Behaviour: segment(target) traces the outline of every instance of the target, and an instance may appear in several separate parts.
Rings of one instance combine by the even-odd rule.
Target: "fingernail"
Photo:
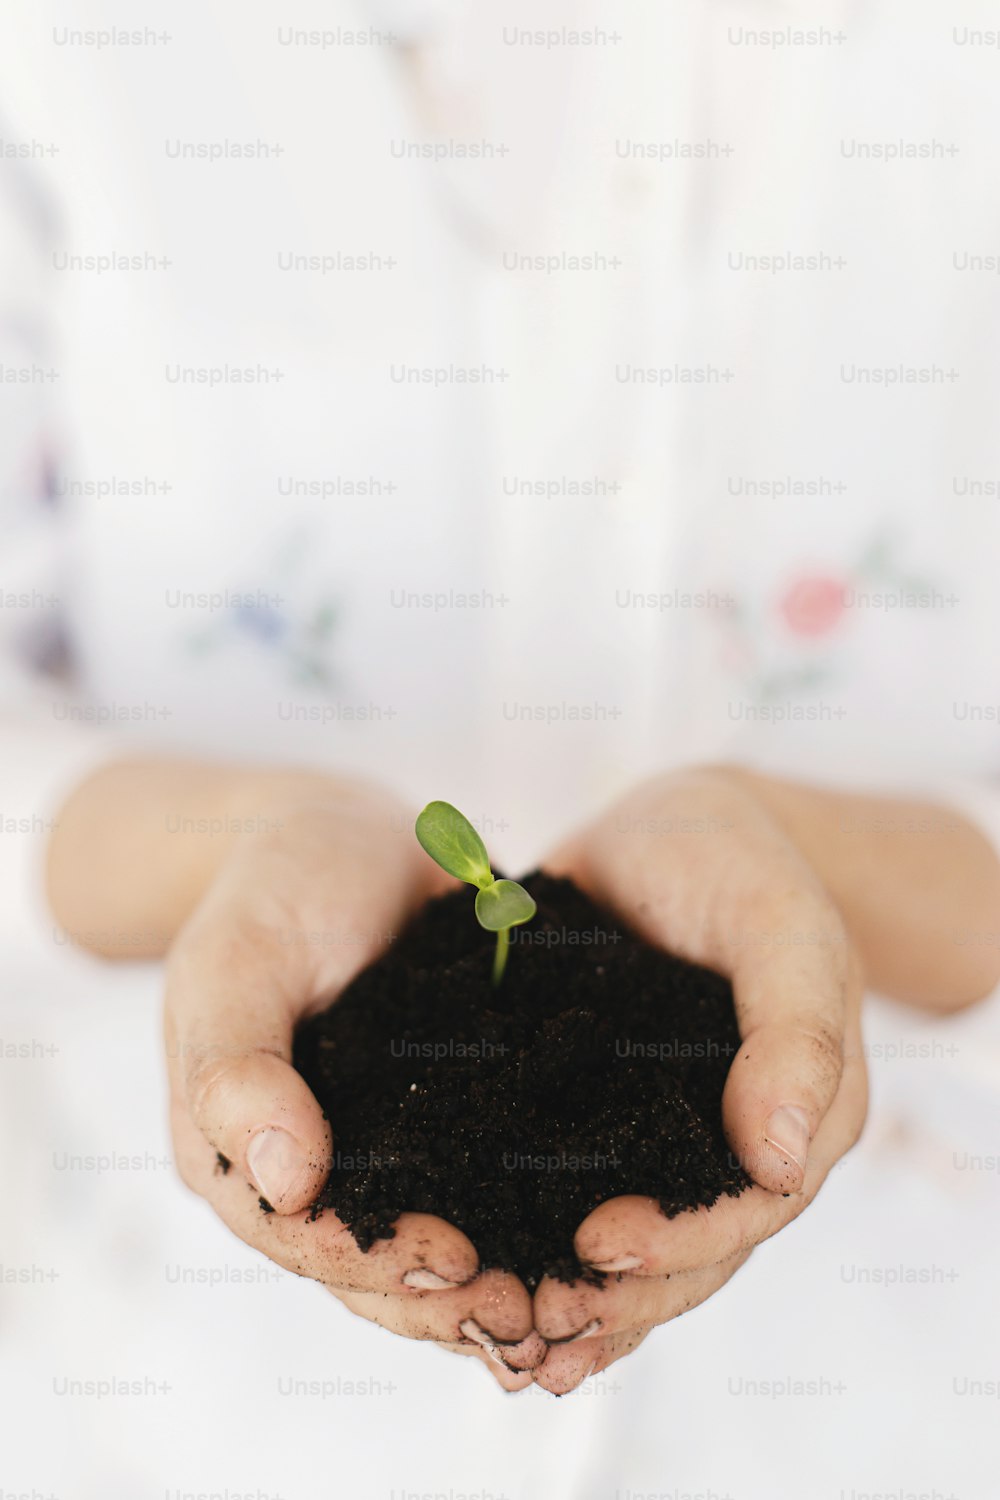
[[[463,1335],[490,1351],[497,1351],[501,1346],[501,1342],[488,1332],[471,1317],[460,1321],[459,1328]],[[507,1345],[508,1348],[516,1348],[518,1345]]]
[[[544,1359],[548,1351],[548,1343],[534,1329],[517,1343],[505,1342],[497,1339],[480,1325],[475,1319],[467,1318],[460,1322],[459,1331],[468,1339],[478,1344],[490,1357],[513,1373],[522,1373],[539,1365]]]
[[[464,1336],[484,1346],[496,1342],[474,1319],[468,1318],[460,1322],[459,1329]]]
[[[275,1127],[262,1129],[251,1139],[246,1152],[247,1169],[260,1193],[273,1207],[280,1207],[282,1200],[297,1184],[308,1164],[306,1157],[297,1141],[285,1130]]]
[[[779,1154],[793,1162],[804,1171],[806,1164],[810,1136],[807,1115],[799,1106],[783,1105],[773,1112],[768,1121],[765,1130],[765,1139]]]
[[[402,1277],[402,1281],[406,1286],[419,1290],[434,1290],[455,1289],[464,1283],[449,1280],[424,1267],[419,1267],[407,1271]]]
[[[603,1323],[600,1318],[594,1318],[575,1333],[558,1339],[548,1339],[549,1344],[565,1345],[573,1343],[591,1336],[601,1329]]]
[[[642,1258],[634,1255],[624,1255],[610,1260],[591,1263],[595,1270],[607,1273],[627,1272],[639,1269],[643,1264]]]
[[[459,1323],[459,1330],[468,1338],[478,1344],[491,1359],[505,1368],[510,1368],[506,1364],[499,1345],[474,1319],[466,1319]]]

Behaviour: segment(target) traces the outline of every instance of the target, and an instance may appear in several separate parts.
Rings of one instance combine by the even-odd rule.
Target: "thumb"
[[[739,956],[732,973],[736,1010],[742,1043],[729,1071],[722,1101],[723,1124],[732,1149],[753,1179],[768,1190],[787,1193],[802,1189],[811,1141],[836,1096],[843,1070],[847,999],[855,982],[853,963],[839,918],[832,910],[816,910],[817,928],[830,945],[799,950],[747,949]]]
[[[243,935],[229,923],[225,936],[215,921],[206,928],[180,937],[168,965],[165,1013],[166,1040],[172,1093],[211,1145],[234,1165],[277,1213],[292,1214],[314,1202],[329,1172],[332,1143],[331,1128],[314,1096],[291,1062],[294,1027],[303,1007],[303,996],[295,990],[295,965],[268,953],[274,938],[266,934]]]

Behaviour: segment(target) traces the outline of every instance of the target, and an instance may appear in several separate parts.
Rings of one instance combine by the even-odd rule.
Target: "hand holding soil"
[[[576,881],[527,878],[539,912],[519,936],[501,983],[490,985],[489,951],[462,890],[432,905],[381,964],[362,975],[335,1006],[299,1029],[295,1060],[336,1123],[339,1152],[318,1204],[336,1211],[366,1247],[390,1232],[404,1204],[436,1212],[466,1231],[486,1264],[517,1273],[534,1295],[534,1322],[549,1351],[534,1373],[493,1371],[510,1389],[535,1381],[562,1392],[634,1347],[651,1327],[702,1300],[726,1281],[755,1243],[794,1217],[816,1192],[828,1164],[854,1140],[864,1114],[864,1080],[857,1046],[840,1107],[813,1150],[808,1143],[840,1089],[846,1016],[856,1037],[859,990],[840,917],[801,856],[749,792],[718,772],[662,779],[639,790],[550,862]],[[445,804],[432,805],[457,823],[440,862],[475,885],[493,880],[479,837]]]
[[[740,1041],[722,1093],[722,1122],[730,1148],[753,1182],[739,1197],[722,1196],[713,1206],[667,1218],[650,1197],[629,1196],[608,1200],[585,1218],[574,1239],[580,1261],[612,1273],[602,1289],[546,1278],[534,1293],[535,1328],[549,1341],[601,1321],[591,1337],[552,1349],[542,1369],[570,1386],[630,1351],[652,1327],[694,1307],[722,1286],[759,1243],[789,1223],[812,1201],[832,1167],[855,1142],[864,1122],[868,1092],[860,1035],[861,970],[839,912],[804,857],[741,777],[713,771],[664,777],[637,789],[549,862],[549,870],[567,876],[651,943],[731,977]]]
[[[498,1240],[475,1244],[444,1216],[368,1208],[368,1232],[350,1215],[351,1228],[327,1206],[318,1218],[308,1210],[322,1190],[331,1164],[331,1128],[291,1062],[293,1031],[382,956],[422,903],[447,883],[414,846],[403,813],[375,793],[353,791],[341,800],[297,807],[279,833],[235,851],[175,945],[169,965],[168,1026],[178,1159],[185,1176],[240,1236],[291,1269],[323,1281],[349,1308],[398,1332],[477,1354],[508,1389],[535,1381],[561,1392],[635,1347],[651,1326],[693,1306],[724,1283],[756,1243],[796,1216],[860,1128],[865,1086],[856,1060],[847,1086],[840,1085],[846,988],[856,1030],[857,983],[847,986],[848,952],[841,920],[796,850],[747,793],[716,773],[663,780],[638,791],[550,863],[651,943],[733,977],[742,1045],[722,1093],[722,1118],[732,1151],[757,1185],[741,1193],[739,1168],[708,1142],[705,1161],[672,1161],[700,1179],[677,1194],[666,1179],[653,1196],[611,1197],[585,1218],[574,1239],[579,1262],[601,1274],[569,1281],[580,1267],[553,1265],[552,1274],[528,1275],[535,1300],[513,1268],[523,1269],[513,1206]],[[623,1108],[639,1129],[615,1138],[626,1156],[660,1125],[656,1100],[635,1096]],[[835,1097],[839,1102],[802,1172],[807,1144]],[[347,1064],[362,1077],[371,1060],[363,1048]],[[685,1195],[711,1206],[677,1214]],[[530,963],[533,950],[514,947],[514,962]],[[677,1134],[679,1100],[663,1130]],[[456,1161],[455,1144],[445,1136],[445,1163]],[[566,1094],[548,1077],[549,1094]],[[413,1131],[398,1142],[413,1150]]]
[[[531,1275],[513,1216],[484,1252],[493,1268],[479,1273],[481,1246],[438,1214],[367,1208],[367,1233],[354,1212],[348,1225],[327,1205],[317,1218],[309,1206],[332,1192],[330,1125],[292,1062],[293,1034],[375,961],[395,962],[396,938],[425,901],[450,885],[417,847],[401,809],[367,789],[296,807],[278,832],[234,851],[174,946],[169,965],[167,1018],[177,1152],[183,1174],[239,1236],[289,1268],[322,1281],[352,1310],[406,1336],[426,1338],[481,1359],[508,1390],[536,1382],[560,1394],[632,1350],[652,1327],[701,1302],[725,1282],[756,1244],[801,1212],[861,1128],[866,1088],[857,1044],[844,1071],[845,1039],[857,1043],[859,983],[839,915],[796,849],[749,792],[721,772],[663,778],[638,790],[550,861],[548,869],[566,877],[650,944],[732,978],[738,1027],[713,1086],[722,1101],[714,1142],[697,1121],[680,1157],[666,1158],[687,1182],[609,1198],[584,1217],[572,1241],[580,1265],[551,1264],[551,1274]],[[668,1147],[685,1100],[647,1092],[647,1077],[670,1091],[672,1078],[651,1067],[634,1070],[637,1091],[605,1126],[629,1164],[659,1129]],[[498,997],[513,1000],[534,954],[529,943],[514,944]],[[709,974],[710,1003],[730,1004],[725,982]],[[666,980],[680,965],[653,952]],[[548,1091],[572,1100],[572,1076]],[[360,1054],[347,1065],[363,1076],[372,1059]],[[471,943],[483,940],[470,911],[466,917]],[[562,886],[540,883],[550,907]],[[322,1036],[321,1022],[312,1022],[301,1034]],[[445,1161],[458,1153],[444,1131]],[[336,1105],[329,1109],[341,1148]]]
[[[318,1104],[291,1062],[293,1032],[299,1020],[324,1008],[358,972],[388,949],[414,912],[446,883],[412,839],[412,820],[391,799],[367,787],[306,784],[275,819],[275,831],[234,847],[171,950],[167,968],[166,1029],[176,1159],[182,1175],[239,1237],[294,1272],[320,1280],[353,1311],[405,1336],[463,1345],[482,1326],[509,1343],[527,1342],[506,1357],[537,1363],[545,1348],[533,1331],[530,1297],[516,1277],[492,1271],[479,1274],[479,1255],[461,1231],[431,1215],[404,1213],[392,1239],[382,1239],[366,1253],[332,1212],[314,1220],[308,1211],[331,1167],[331,1130]]]
[[[859,952],[873,990],[943,1016],[976,1004],[1000,983],[994,945],[954,942],[954,931],[991,931],[1000,897],[1000,866],[980,829],[942,804],[809,786],[735,768],[665,776],[639,788],[548,861],[545,906],[519,932],[550,926],[556,901],[595,902],[603,926],[633,930],[632,954],[665,1006],[688,993],[726,1005],[735,1059],[700,1076],[716,1092],[689,1093],[697,1077],[656,1054],[647,1068],[623,1066],[636,1090],[619,1100],[612,1086],[583,1101],[565,1067],[548,1080],[554,1115],[563,1104],[590,1131],[596,1110],[623,1147],[621,1181],[588,1179],[574,1221],[570,1193],[543,1194],[545,1213],[530,1224],[498,1209],[483,1241],[498,1268],[480,1272],[482,1247],[432,1205],[394,1220],[398,1205],[352,1202],[354,1229],[373,1234],[368,1251],[336,1211],[312,1211],[338,1172],[330,1123],[293,1061],[293,1043],[348,986],[354,993],[456,900],[462,901],[459,943],[483,943],[480,979],[488,994],[491,935],[476,927],[469,889],[450,884],[413,838],[411,815],[376,790],[326,773],[136,758],[109,762],[76,786],[55,819],[46,872],[54,918],[104,958],[167,957],[166,1035],[176,1159],[184,1178],[244,1240],[299,1273],[322,1281],[352,1309],[394,1330],[475,1356],[508,1388],[532,1382],[562,1393],[634,1348],[651,1326],[705,1300],[755,1246],[803,1209],[861,1129],[866,1089],[859,1032]],[[495,999],[510,1011],[539,961],[512,940]],[[673,1153],[673,1167],[646,1184],[630,1176],[650,1148]],[[607,1036],[608,1003],[578,1017],[578,1033]],[[706,967],[694,990],[674,982],[685,961]],[[407,1119],[419,1123],[423,1080],[414,1076]],[[663,1131],[687,1100],[686,1131]],[[178,815],[195,831],[180,840],[169,829]],[[330,1113],[338,1137],[344,1123],[343,1099]],[[515,1207],[531,1195],[512,1173]],[[490,1246],[488,1234],[498,1229],[516,1242]],[[448,921],[446,968],[457,950]],[[686,1166],[676,1147],[697,1148]]]

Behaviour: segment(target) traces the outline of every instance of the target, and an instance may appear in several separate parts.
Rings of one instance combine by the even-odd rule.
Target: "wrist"
[[[369,785],[310,770],[269,770],[173,761],[131,761],[108,764],[79,785],[62,806],[48,853],[47,883],[50,905],[59,923],[90,949],[108,956],[159,957],[224,867],[259,850],[289,849],[294,833],[304,853],[322,864],[323,832],[337,820],[358,839],[359,858],[363,858],[365,833],[378,819],[386,829],[394,818],[401,828],[406,812]]]
[[[934,803],[812,787],[739,768],[727,768],[727,774],[766,810],[812,866],[839,911],[876,991],[938,1013],[956,1011],[988,997],[1000,982],[996,945],[962,942],[962,934],[980,935],[995,929],[1000,908],[1000,865],[992,846],[977,826]]]

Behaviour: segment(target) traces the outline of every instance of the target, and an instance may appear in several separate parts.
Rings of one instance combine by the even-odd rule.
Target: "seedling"
[[[536,903],[524,888],[512,880],[494,878],[483,841],[470,822],[454,806],[442,801],[433,801],[426,806],[416,819],[415,832],[421,846],[446,872],[478,888],[475,903],[475,914],[482,928],[496,933],[497,940],[491,980],[496,987],[501,981],[507,962],[510,928],[528,922],[536,913]]]

